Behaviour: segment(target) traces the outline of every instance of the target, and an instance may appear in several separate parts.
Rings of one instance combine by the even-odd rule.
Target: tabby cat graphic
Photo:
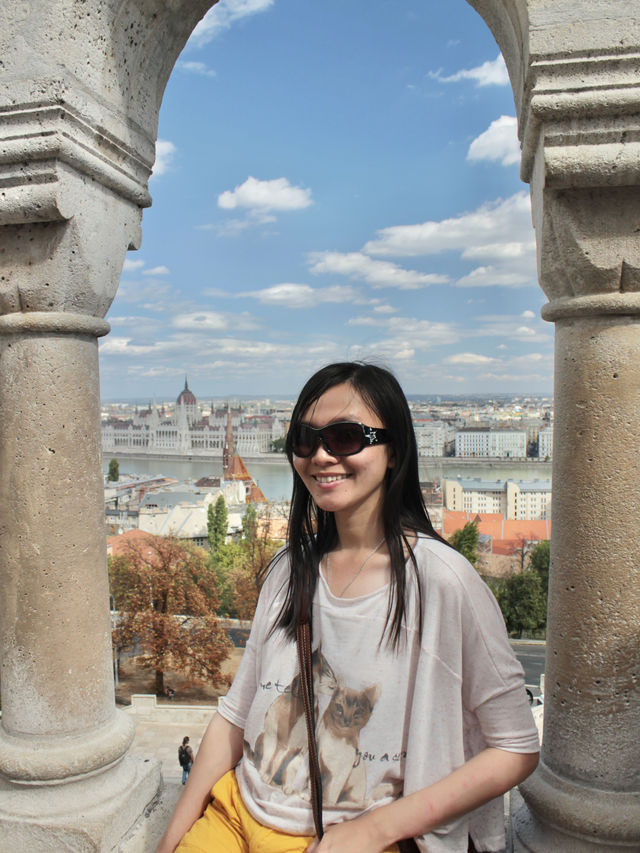
[[[323,786],[323,801],[326,805],[347,804],[365,805],[366,789],[366,776],[365,763],[359,760],[359,733],[369,721],[379,695],[380,690],[378,685],[372,685],[360,691],[348,687],[340,680],[320,721],[317,732],[318,754]]]
[[[251,759],[265,782],[282,786],[286,793],[291,793],[291,786],[301,762],[300,754],[307,752],[307,736],[299,673],[294,678],[289,686],[270,706],[265,716],[263,731],[257,739],[253,751],[245,740],[244,747],[245,754]],[[312,667],[314,679],[314,696],[320,694],[331,695],[336,686],[336,679],[333,671],[318,647],[312,656]],[[315,716],[318,714],[317,699],[315,699]]]

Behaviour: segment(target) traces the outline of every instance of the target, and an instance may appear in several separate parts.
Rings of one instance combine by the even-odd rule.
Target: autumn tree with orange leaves
[[[230,679],[221,672],[221,665],[229,656],[231,645],[215,614],[219,601],[217,578],[208,564],[206,552],[196,546],[178,539],[148,535],[128,541],[121,552],[110,559],[109,571],[112,596],[119,615],[113,638],[116,647],[130,649],[139,661],[155,670],[156,694],[164,694],[164,672],[169,669],[178,670],[215,687],[228,685]]]

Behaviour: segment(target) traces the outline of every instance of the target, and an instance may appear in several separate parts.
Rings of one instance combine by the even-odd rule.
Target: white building
[[[476,429],[464,428],[456,432],[455,443],[455,455],[458,457],[488,457],[489,453],[489,427]]]
[[[533,480],[531,481],[506,481],[506,499],[507,505],[506,518],[516,520],[548,520],[551,516],[551,480]]]
[[[450,437],[451,430],[446,423],[435,421],[419,421],[414,421],[414,426],[419,456],[428,457],[441,457],[445,455],[445,446]]]
[[[496,458],[525,458],[527,455],[527,433],[526,429],[491,429],[489,433],[489,456]]]
[[[540,459],[551,459],[553,456],[553,428],[550,426],[540,430],[538,438],[538,455]]]
[[[479,478],[458,478],[454,480],[443,479],[442,484],[444,505],[448,510],[462,511],[474,514],[503,514],[508,520],[545,520],[550,517],[551,505],[551,480],[520,481],[508,480],[483,480]]]
[[[243,415],[240,409],[228,414],[226,409],[212,412],[209,416],[203,417],[195,396],[185,380],[185,388],[177,398],[174,414],[170,418],[152,406],[128,419],[112,418],[102,423],[102,445],[104,454],[126,452],[144,455],[163,455],[222,456],[225,444],[227,416],[231,416],[235,453],[246,456],[259,456],[271,452],[274,440],[284,437],[284,424],[277,417],[270,415]]]
[[[455,456],[460,457],[525,458],[527,454],[527,429],[511,429],[482,427],[480,428],[464,428],[456,432],[455,443]]]

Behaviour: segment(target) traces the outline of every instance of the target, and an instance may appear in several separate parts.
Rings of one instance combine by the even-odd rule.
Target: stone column
[[[2,666],[2,719],[0,727],[0,847],[7,853],[42,853],[55,850],[109,851],[115,849],[160,792],[159,761],[140,762],[127,755],[134,731],[130,718],[114,707],[101,454],[98,338],[109,331],[104,318],[116,292],[126,251],[139,245],[141,210],[151,202],[146,187],[153,162],[158,111],[164,86],[176,58],[198,18],[213,4],[200,0],[136,0],[85,0],[80,16],[75,0],[39,0],[0,4],[0,312],[0,658]]]
[[[546,667],[544,739],[539,770],[520,787],[526,803],[515,817],[516,849],[547,853],[603,853],[640,848],[640,574],[640,492],[638,476],[640,453],[640,150],[636,128],[640,126],[640,93],[636,61],[640,31],[640,3],[626,4],[623,19],[618,4],[559,3],[538,11],[529,3],[529,64],[522,93],[520,124],[523,147],[522,175],[531,183],[540,283],[549,300],[541,315],[556,325],[552,534]]]
[[[640,848],[640,655],[638,626],[640,610],[638,457],[640,453],[640,293],[618,299],[591,297],[547,305],[544,316],[556,322],[553,528],[545,689],[544,739],[541,765],[535,775],[521,787],[527,806],[517,815],[516,828],[523,849],[535,851],[616,851]]]

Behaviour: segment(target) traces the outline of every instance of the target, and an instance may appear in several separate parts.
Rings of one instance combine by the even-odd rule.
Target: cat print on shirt
[[[359,760],[359,734],[369,721],[380,692],[379,685],[372,685],[362,690],[351,689],[335,676],[334,671],[318,647],[311,657],[314,682],[314,715],[318,721],[318,695],[331,697],[317,725],[317,745],[323,785],[323,800],[326,805],[349,804],[364,807],[366,803],[366,774],[365,763]],[[262,733],[258,736],[253,750],[248,742],[244,741],[244,752],[266,783],[281,788],[286,795],[295,794],[306,800],[311,799],[308,787],[308,745],[299,673],[268,708],[265,716]]]
[[[365,763],[359,760],[359,734],[369,721],[380,692],[378,684],[359,691],[348,687],[340,680],[320,721],[317,732],[318,752],[323,788],[323,802],[327,805],[347,804],[364,805],[366,797],[366,776]]]
[[[265,782],[282,786],[286,793],[289,793],[301,761],[300,756],[307,751],[307,736],[299,673],[287,688],[270,706],[265,716],[263,732],[258,736],[253,751],[245,741],[244,751],[253,762]],[[312,667],[314,683],[315,716],[318,712],[317,694],[331,695],[337,683],[333,671],[318,647],[312,654]]]

